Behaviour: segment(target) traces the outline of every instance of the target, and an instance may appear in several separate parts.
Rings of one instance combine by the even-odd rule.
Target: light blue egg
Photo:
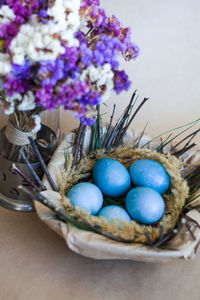
[[[158,162],[154,160],[148,159],[142,159],[134,162],[130,167],[130,173],[132,182],[134,186],[145,186],[151,188],[155,190],[161,194],[164,194],[169,189],[170,183],[170,179],[169,175],[164,167]]]
[[[165,207],[165,203],[161,195],[156,191],[150,188],[146,187],[136,187],[129,191],[129,193],[127,194],[125,202],[126,208],[131,217],[136,221],[140,223],[147,224],[151,224],[156,222],[161,219],[164,213]]]
[[[77,184],[68,192],[67,196],[70,200],[71,204],[75,207],[78,207],[83,209],[89,212],[93,215],[97,214],[98,212],[101,208],[103,204],[103,195],[100,189],[95,185],[91,183],[87,182]]]
[[[126,210],[119,206],[115,205],[109,205],[111,206],[107,206],[102,209],[101,210],[98,215],[98,216],[106,218],[108,222],[112,223],[114,218],[116,221],[119,227],[121,225],[120,220],[120,219],[127,222],[131,222],[131,218],[130,217],[126,211]]]
[[[118,197],[122,196],[129,190],[131,185],[131,181],[129,173],[127,169],[119,162],[113,159],[109,158],[102,158],[95,163],[93,170],[93,176],[95,184],[100,188],[104,195],[115,198]]]

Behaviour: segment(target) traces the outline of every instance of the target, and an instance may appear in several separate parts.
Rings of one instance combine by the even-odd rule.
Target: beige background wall
[[[143,97],[149,97],[150,99],[136,119],[133,125],[136,128],[142,129],[148,119],[150,121],[148,132],[153,135],[159,133],[164,130],[189,122],[200,117],[200,20],[199,16],[200,8],[200,0],[128,0],[101,0],[102,4],[110,15],[114,14],[122,20],[124,25],[131,25],[133,40],[140,46],[141,54],[135,62],[127,63],[123,64],[133,82],[132,90],[137,88],[141,101]],[[128,93],[122,93],[119,97],[113,94],[111,98],[107,103],[111,112],[113,103],[117,103],[118,107],[118,116],[130,99],[131,91]],[[62,112],[62,129],[69,130],[75,127],[77,123],[73,118],[72,114],[67,112]]]

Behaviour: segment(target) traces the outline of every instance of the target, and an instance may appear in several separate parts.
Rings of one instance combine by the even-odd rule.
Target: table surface
[[[0,208],[0,237],[1,241],[0,248],[0,300],[4,300],[54,299],[58,300],[63,299],[75,299],[88,300],[92,299],[147,300],[166,300],[170,299],[183,300],[200,300],[200,294],[199,281],[200,273],[200,250],[195,259],[188,261],[179,261],[171,263],[159,264],[142,263],[130,261],[114,260],[95,260],[80,256],[74,253],[67,248],[64,241],[39,220],[36,213],[19,213]]]

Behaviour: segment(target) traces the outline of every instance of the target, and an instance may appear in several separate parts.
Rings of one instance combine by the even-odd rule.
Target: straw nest
[[[142,148],[120,147],[116,149],[113,149],[106,153],[102,150],[97,151],[89,155],[84,157],[76,167],[72,167],[72,158],[69,159],[62,173],[62,179],[60,183],[60,192],[62,196],[63,205],[68,213],[79,221],[88,223],[92,225],[101,228],[102,233],[109,233],[113,236],[121,239],[127,242],[135,242],[147,244],[149,237],[153,243],[159,238],[161,226],[164,229],[163,234],[175,228],[185,203],[185,199],[188,197],[189,189],[185,180],[181,176],[181,162],[175,157],[169,154],[161,154],[154,151]],[[65,197],[68,191],[76,184],[80,182],[87,181],[92,182],[92,173],[93,167],[96,161],[101,158],[106,158],[104,157],[112,158],[120,161],[128,169],[132,163],[137,160],[146,158],[155,160],[161,163],[165,167],[171,178],[171,183],[170,190],[163,196],[164,198],[166,207],[164,215],[160,221],[152,225],[143,225],[132,220],[131,223],[121,221],[122,226],[117,226],[116,222],[111,223],[107,222],[105,218],[89,215],[86,211],[76,208],[75,210],[70,203],[69,199]]]

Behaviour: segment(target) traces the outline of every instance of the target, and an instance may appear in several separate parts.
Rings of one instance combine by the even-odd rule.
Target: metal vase
[[[3,150],[8,142],[4,134],[6,126],[0,130],[0,205],[8,209],[26,212],[30,211],[34,211],[34,206],[32,201],[23,191],[18,188],[19,185],[23,185],[27,186],[27,182],[18,174],[16,172],[12,167],[13,161],[8,160],[3,157]],[[58,138],[54,132],[48,127],[42,124],[41,130],[38,132],[36,142],[37,140],[38,147],[46,163],[48,163],[56,148],[58,144]],[[15,161],[16,166],[28,177],[36,184],[37,184],[32,174],[29,170],[26,164],[22,163],[16,163]],[[33,168],[42,179],[43,173],[40,162],[35,162],[37,163],[32,163]]]

